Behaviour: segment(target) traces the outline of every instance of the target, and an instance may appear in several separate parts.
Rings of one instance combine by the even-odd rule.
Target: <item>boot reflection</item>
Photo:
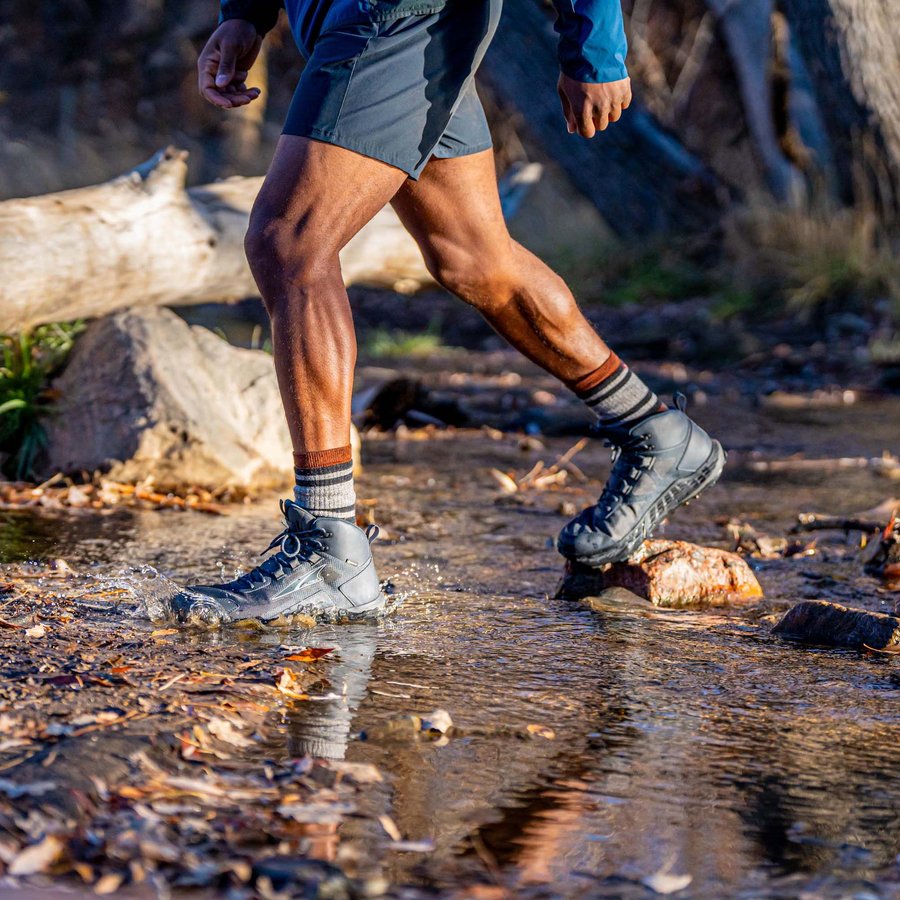
[[[319,693],[310,692],[311,699],[295,705],[291,712],[288,733],[287,750],[291,757],[309,756],[340,760],[345,758],[353,719],[366,694],[377,643],[377,630],[370,625],[345,626],[327,633],[328,642],[323,646],[332,646],[336,649],[319,663],[323,670],[325,681]]]

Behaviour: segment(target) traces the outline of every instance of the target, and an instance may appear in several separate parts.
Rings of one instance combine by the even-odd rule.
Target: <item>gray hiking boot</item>
[[[210,625],[219,625],[249,619],[266,621],[306,614],[321,621],[372,618],[382,612],[386,601],[381,591],[369,545],[377,536],[377,527],[371,526],[365,532],[352,523],[338,518],[315,517],[290,499],[280,502],[286,526],[265,551],[280,548],[253,570],[228,583],[211,586],[188,586],[172,600],[175,613],[180,622]]]
[[[600,430],[601,434],[614,449],[614,466],[597,504],[584,510],[563,528],[558,538],[557,547],[562,556],[592,566],[628,559],[671,511],[693,499],[719,479],[725,464],[725,454],[719,442],[712,439],[684,413],[684,396],[678,395],[676,399],[677,408],[652,415],[631,428]]]

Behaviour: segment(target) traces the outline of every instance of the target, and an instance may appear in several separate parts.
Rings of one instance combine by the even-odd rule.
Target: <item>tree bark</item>
[[[898,206],[897,190],[900,183],[900,13],[895,2],[872,2],[868,0],[783,0],[783,6],[798,46],[808,68],[831,144],[844,199],[849,202],[862,199],[859,193],[873,191],[882,215],[896,215]]]
[[[555,159],[576,187],[594,203],[612,230],[622,237],[644,236],[653,232],[697,232],[716,226],[725,190],[708,168],[636,102],[615,126],[589,142],[567,134],[556,90],[558,67],[556,55],[557,40],[551,20],[534,0],[507,0],[504,16],[480,72],[502,103],[522,111],[525,129],[547,155]]]

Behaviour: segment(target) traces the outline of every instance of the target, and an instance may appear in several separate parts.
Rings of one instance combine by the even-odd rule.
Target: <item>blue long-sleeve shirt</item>
[[[625,58],[627,49],[620,0],[553,0],[557,13],[556,29],[559,34],[559,59],[561,71],[579,82],[596,83],[615,81],[626,77]],[[262,36],[275,25],[281,7],[286,7],[292,26],[301,44],[306,43],[304,35],[316,33],[327,12],[331,21],[351,22],[359,20],[360,13],[364,12],[367,18],[382,21],[405,15],[437,12],[452,0],[221,0],[222,20],[237,18],[250,21]]]

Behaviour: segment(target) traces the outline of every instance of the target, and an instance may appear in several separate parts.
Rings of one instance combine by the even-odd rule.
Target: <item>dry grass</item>
[[[727,251],[734,265],[735,275],[742,285],[775,300],[786,311],[806,318],[840,309],[868,309],[878,301],[889,300],[895,313],[900,315],[900,259],[892,242],[879,227],[876,215],[867,209],[819,206],[802,209],[777,208],[770,204],[754,203],[731,216],[725,223]]]

